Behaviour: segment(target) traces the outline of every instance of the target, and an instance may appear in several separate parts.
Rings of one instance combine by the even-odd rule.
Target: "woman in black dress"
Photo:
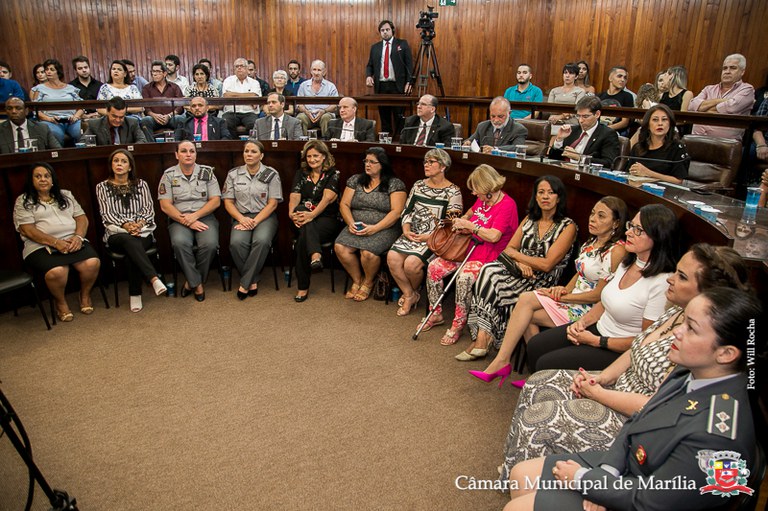
[[[679,184],[687,177],[690,162],[685,145],[680,138],[675,128],[676,124],[673,112],[666,105],[658,104],[649,109],[643,119],[639,133],[639,142],[632,147],[631,155],[639,159],[630,158],[628,165],[631,175],[647,177],[662,181]],[[665,161],[647,161],[646,158]]]

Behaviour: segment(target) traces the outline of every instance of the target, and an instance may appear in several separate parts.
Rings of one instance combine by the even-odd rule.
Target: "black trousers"
[[[381,122],[381,126],[378,132],[388,132],[389,136],[393,136],[402,130],[404,122],[404,107],[390,106],[379,106],[379,114]],[[397,89],[396,82],[379,82],[379,94],[393,94],[391,95],[401,94]]]
[[[323,217],[321,216],[308,223],[303,225],[298,231],[298,236],[295,249],[296,255],[296,261],[295,266],[298,290],[309,290],[311,271],[311,255],[314,253],[322,253],[322,249],[321,244],[331,242],[335,239],[340,230],[341,224],[335,217]]]
[[[150,281],[153,277],[157,276],[157,272],[145,251],[152,246],[153,240],[152,236],[142,237],[138,237],[123,233],[111,235],[108,239],[108,244],[110,248],[116,252],[121,253],[126,255],[126,262],[129,286],[129,294],[132,296],[140,296],[142,293],[142,280]]]
[[[603,370],[622,354],[610,350],[581,345],[575,345],[567,339],[567,325],[548,329],[531,338],[527,346],[527,364],[531,373],[546,369],[568,369],[577,370],[581,368],[588,370]],[[594,324],[586,329],[598,336],[602,335]]]

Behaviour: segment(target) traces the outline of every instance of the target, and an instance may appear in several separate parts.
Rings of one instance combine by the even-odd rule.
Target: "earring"
[[[492,198],[493,194],[489,193],[485,195],[486,199],[489,200]]]

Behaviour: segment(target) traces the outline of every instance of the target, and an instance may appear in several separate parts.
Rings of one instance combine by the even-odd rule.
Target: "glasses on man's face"
[[[596,114],[593,113],[590,113],[586,114],[575,114],[575,116],[577,119],[586,120],[590,118]]]
[[[631,231],[635,236],[642,236],[645,232],[645,230],[639,225],[634,224],[630,221],[626,221],[626,231],[629,232]]]
[[[438,161],[434,159],[428,159],[424,160],[424,165],[427,166],[429,165],[430,166],[434,164],[438,163]]]
[[[363,162],[366,165],[375,165],[379,164],[379,161],[376,160],[364,159]]]

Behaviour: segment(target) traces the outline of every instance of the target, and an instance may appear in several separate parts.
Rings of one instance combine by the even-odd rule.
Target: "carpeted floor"
[[[444,328],[422,334],[418,342],[410,340],[421,314],[398,319],[395,305],[371,300],[358,304],[331,293],[328,271],[314,279],[309,301],[298,305],[292,299],[296,287],[275,291],[266,277],[258,296],[239,303],[232,292],[223,294],[212,274],[205,303],[145,295],[145,309],[139,314],[129,313],[126,295],[119,309],[106,310],[95,292],[96,313],[87,317],[75,311],[75,321],[46,331],[37,310],[24,307],[16,319],[11,312],[0,315],[0,386],[22,420],[31,439],[35,460],[51,485],[75,495],[81,510],[302,510],[499,510],[508,498],[494,490],[458,490],[469,483],[462,476],[493,481],[518,391],[506,384],[501,390],[471,378],[466,370],[485,368],[485,362],[459,363],[452,357],[468,344],[467,334],[452,348],[438,345]],[[26,489],[26,473],[7,439],[0,439],[0,510],[22,510]],[[38,489],[35,509],[48,509]],[[76,295],[68,296],[74,311]]]

